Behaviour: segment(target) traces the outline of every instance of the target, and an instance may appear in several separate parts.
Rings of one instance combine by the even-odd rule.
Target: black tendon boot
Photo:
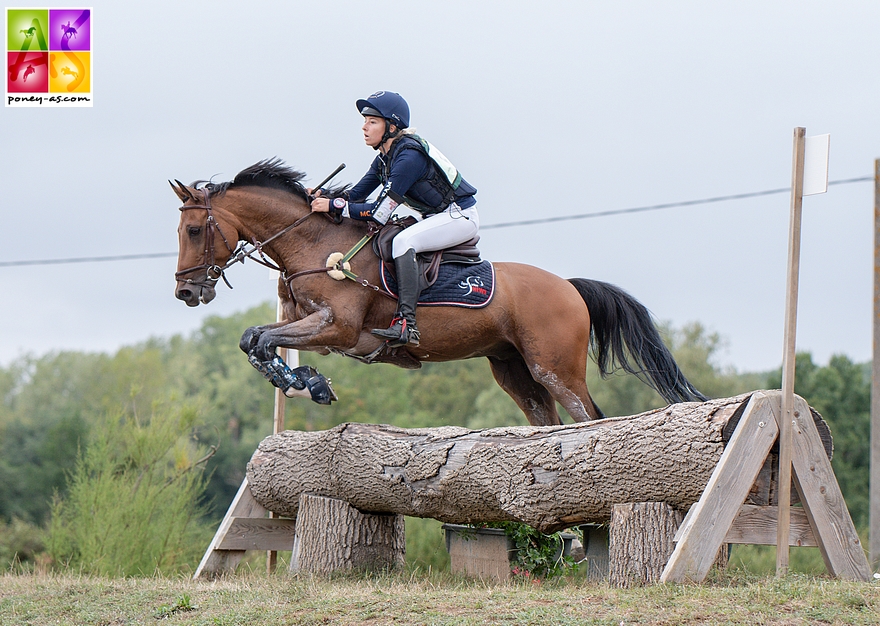
[[[401,256],[395,259],[398,289],[398,311],[389,328],[385,329],[375,329],[371,331],[373,335],[386,339],[389,347],[399,347],[407,345],[418,346],[420,337],[416,324],[416,306],[421,289],[419,283],[418,269],[415,250],[409,249]]]

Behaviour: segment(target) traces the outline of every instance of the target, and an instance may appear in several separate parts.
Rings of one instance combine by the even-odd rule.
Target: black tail
[[[569,280],[582,296],[590,313],[593,356],[603,377],[610,375],[618,367],[636,376],[659,393],[669,403],[709,400],[685,378],[662,340],[647,308],[619,287],[599,281],[576,278]]]

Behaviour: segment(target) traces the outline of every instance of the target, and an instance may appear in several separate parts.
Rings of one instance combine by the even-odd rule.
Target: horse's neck
[[[334,225],[322,214],[311,214],[309,205],[295,196],[254,194],[247,198],[236,198],[238,230],[241,239],[250,243],[267,241],[299,221],[290,231],[271,241],[265,246],[264,251],[273,261],[290,273],[324,265],[327,256],[334,251],[346,252],[364,233],[347,219],[343,225]],[[345,246],[345,250],[337,249]]]

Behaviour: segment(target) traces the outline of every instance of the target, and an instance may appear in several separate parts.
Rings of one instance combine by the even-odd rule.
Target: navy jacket
[[[394,143],[389,154],[385,155],[379,153],[362,179],[348,191],[349,215],[354,219],[369,220],[389,191],[394,196],[401,197],[422,213],[429,214],[444,210],[445,191],[451,188],[433,161],[425,152],[418,140],[405,135]],[[462,209],[474,206],[476,202],[474,196],[477,190],[463,179],[454,193],[454,200]],[[383,191],[375,202],[366,202],[367,197],[379,186],[384,186]]]

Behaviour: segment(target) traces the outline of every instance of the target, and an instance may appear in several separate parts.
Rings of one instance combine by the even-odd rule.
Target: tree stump
[[[360,570],[379,571],[404,565],[405,547],[404,516],[395,514],[364,514],[342,500],[303,493],[300,497],[293,552],[289,571],[325,575],[338,571]]]
[[[645,585],[657,582],[674,548],[674,536],[684,517],[682,512],[662,502],[642,502],[636,503],[617,504],[613,507],[609,531],[609,562],[610,566],[609,581],[613,587],[628,587]]]

